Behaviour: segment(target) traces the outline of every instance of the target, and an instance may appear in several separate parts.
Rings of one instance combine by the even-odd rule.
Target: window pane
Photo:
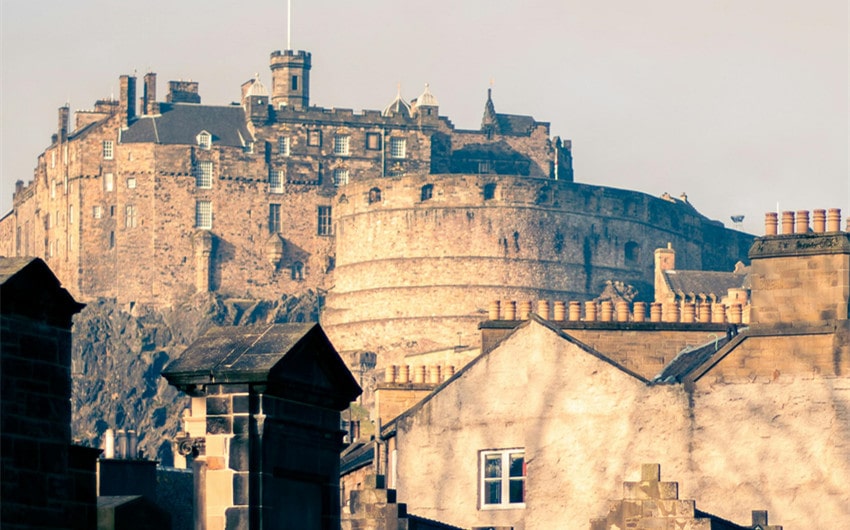
[[[485,478],[501,478],[502,474],[501,469],[501,455],[499,454],[485,456],[485,467],[484,474]]]
[[[485,482],[484,503],[487,504],[499,504],[502,502],[501,493],[501,481],[497,480],[498,481],[491,481]]]
[[[510,477],[520,477],[525,476],[524,469],[524,455],[521,453],[518,453],[510,455]]]
[[[524,503],[524,480],[520,479],[511,479],[509,485],[509,489],[510,503]]]

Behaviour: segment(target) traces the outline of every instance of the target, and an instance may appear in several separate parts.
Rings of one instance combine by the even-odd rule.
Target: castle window
[[[511,450],[491,451],[481,451],[480,456],[480,505],[482,509],[501,508],[519,508],[524,507],[524,497],[526,469],[523,449],[515,449]]]
[[[283,193],[284,171],[282,170],[271,170],[269,178],[269,193]]]
[[[322,134],[320,130],[309,130],[308,135],[307,142],[308,146],[312,146],[317,147],[321,146],[322,140]]]
[[[212,188],[213,163],[210,161],[202,161],[197,163],[195,171],[196,183],[196,187],[207,189]]]
[[[421,187],[421,193],[421,198],[420,196],[421,201],[431,200],[433,193],[433,184],[427,184]]]
[[[392,158],[401,159],[406,158],[406,139],[402,138],[396,138],[394,137],[390,139],[390,157]]]
[[[102,148],[103,159],[108,160],[112,160],[114,156],[114,142],[110,140],[105,140],[107,141],[103,141]]]
[[[392,169],[387,171],[386,175],[389,177],[400,177],[404,176],[404,172],[396,169]]]
[[[94,219],[101,219],[102,215],[102,209],[100,205],[95,205],[97,206],[93,206],[92,215]]]
[[[211,134],[206,131],[202,131],[202,132],[198,134],[197,139],[198,146],[202,149],[207,150],[211,148],[212,140]]]
[[[135,189],[136,187],[136,179],[133,177],[131,177],[127,179],[127,188],[130,189]]]
[[[366,133],[366,150],[381,150],[381,135],[378,133]]]
[[[73,224],[74,222],[74,207],[75,206],[71,205],[69,207],[68,220],[69,218],[69,224]]]
[[[269,215],[268,224],[270,233],[276,233],[281,232],[281,205],[279,204],[273,203],[269,205]]]
[[[195,218],[195,224],[196,228],[208,230],[212,228],[212,206],[211,201],[205,200],[196,201]]]
[[[292,264],[290,269],[291,275],[291,279],[297,281],[303,281],[303,262],[297,261]]]
[[[110,217],[115,217],[115,205],[111,205],[110,208]]]
[[[494,199],[496,190],[496,183],[489,183],[485,185],[483,190],[484,200],[489,200]]]
[[[368,203],[371,204],[379,202],[382,200],[380,188],[375,187],[371,189],[370,188],[368,198]]]
[[[633,241],[631,241],[625,244],[624,251],[625,263],[628,265],[635,265],[639,261],[640,245]]]
[[[249,154],[253,154],[254,152],[254,141],[250,141],[245,144],[244,151],[245,152]]]
[[[349,181],[349,173],[348,169],[338,168],[333,170],[333,182],[336,187],[347,185]]]
[[[278,151],[280,155],[286,156],[290,156],[290,137],[278,137]]]
[[[112,173],[106,173],[104,176],[104,192],[112,192],[114,187],[114,178]]]
[[[486,174],[491,173],[491,166],[490,161],[486,160],[484,161],[479,161],[478,164],[478,173],[481,174]]]
[[[55,199],[56,195],[56,181],[54,180],[51,181],[51,186],[50,193],[51,199]]]
[[[317,234],[323,236],[328,236],[333,235],[332,220],[332,210],[331,206],[318,206],[318,223]]]
[[[298,90],[298,77],[297,75],[293,75],[292,77],[291,75],[291,90],[296,91]]]
[[[347,135],[335,135],[334,138],[334,155],[340,155],[345,156],[349,155],[349,151],[350,137]]]
[[[51,152],[51,168],[55,168],[56,164],[56,152],[55,150]]]
[[[134,228],[137,226],[136,209],[135,205],[127,205],[125,208],[125,228]]]
[[[115,235],[114,231],[111,231],[109,235],[108,247],[111,249],[115,247]]]

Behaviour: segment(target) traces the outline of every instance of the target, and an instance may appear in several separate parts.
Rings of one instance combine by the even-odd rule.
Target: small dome
[[[259,78],[259,74],[255,74],[255,77],[247,93],[248,96],[268,96],[269,94],[266,88],[262,83]]]
[[[383,110],[382,115],[387,116],[401,115],[405,117],[410,117],[411,111],[411,106],[400,96],[400,86],[397,95],[393,101]]]
[[[416,100],[415,106],[418,107],[430,106],[431,107],[438,107],[439,103],[431,92],[428,82],[427,84],[426,82],[424,90],[420,96]]]

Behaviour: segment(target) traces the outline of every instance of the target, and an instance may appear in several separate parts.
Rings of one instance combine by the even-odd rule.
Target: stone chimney
[[[120,79],[119,110],[122,121],[122,127],[126,127],[136,118],[136,76],[122,75]]]
[[[61,144],[67,141],[69,121],[70,111],[70,107],[66,104],[58,109],[58,139]]]
[[[668,241],[667,247],[656,249],[654,253],[654,277],[655,301],[663,301],[664,295],[668,293],[668,288],[666,280],[664,276],[664,271],[675,270],[675,251],[672,246]]]
[[[190,103],[201,104],[201,98],[199,94],[199,86],[198,82],[186,81],[179,80],[181,81],[169,81],[169,90],[166,101],[170,103]]]
[[[159,110],[156,100],[156,73],[150,72],[144,75],[144,82],[142,104],[141,112],[145,115],[153,115],[158,114]]]

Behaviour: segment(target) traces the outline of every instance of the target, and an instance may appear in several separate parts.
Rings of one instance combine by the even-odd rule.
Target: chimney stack
[[[67,141],[70,110],[67,104],[58,109],[58,138],[60,143],[63,143]]]
[[[158,106],[156,102],[156,73],[150,72],[144,75],[143,99],[142,108],[141,112],[146,115],[154,115],[158,113]]]
[[[121,75],[120,80],[119,111],[122,117],[122,126],[126,127],[135,119],[136,113],[136,77],[127,75]]]

